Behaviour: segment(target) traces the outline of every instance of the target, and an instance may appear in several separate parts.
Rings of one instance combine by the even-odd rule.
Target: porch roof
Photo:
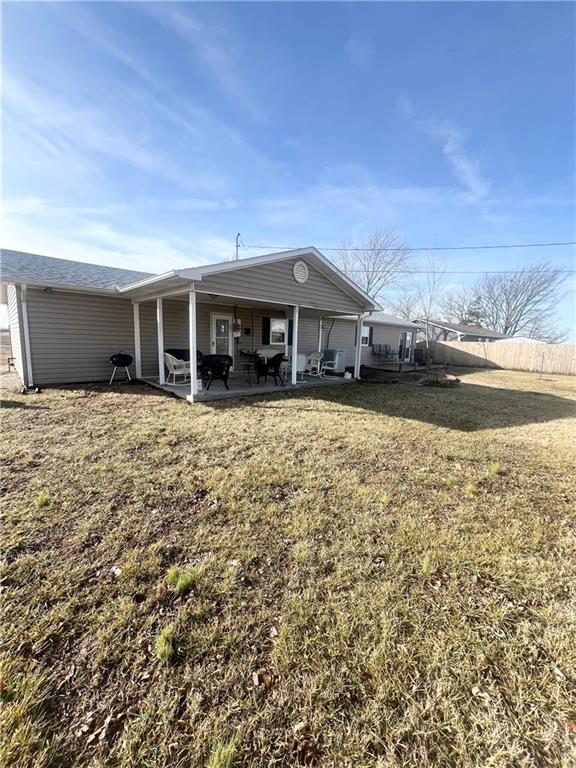
[[[272,264],[293,259],[303,259],[353,300],[366,312],[381,309],[379,305],[314,247],[304,248],[238,260],[181,269],[147,277],[127,285],[118,287],[118,292],[136,301],[143,301],[186,292],[192,289],[205,293],[209,292],[209,285],[203,285],[204,280],[213,276],[221,276],[224,280],[228,279],[233,296],[235,278],[238,272],[247,268]],[[320,309],[332,310],[330,307],[316,307]],[[271,295],[269,300],[274,302],[275,297]],[[287,303],[283,300],[275,303]],[[239,298],[251,299],[241,296]]]

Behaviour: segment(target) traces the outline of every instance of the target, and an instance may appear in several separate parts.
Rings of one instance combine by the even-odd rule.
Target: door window
[[[230,354],[231,321],[227,318],[221,318],[217,317],[214,321],[214,353],[219,354]]]

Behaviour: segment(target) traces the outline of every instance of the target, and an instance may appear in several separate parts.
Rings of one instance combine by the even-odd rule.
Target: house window
[[[364,327],[363,325],[361,335],[361,346],[365,347],[369,346],[370,340],[370,328],[368,327]]]
[[[286,340],[286,318],[271,318],[270,323],[270,344],[284,345]]]

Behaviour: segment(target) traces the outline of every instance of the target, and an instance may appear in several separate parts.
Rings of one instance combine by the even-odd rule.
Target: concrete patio
[[[354,384],[355,380],[337,376],[321,378],[304,374],[303,378],[295,384],[287,382],[283,385],[275,385],[271,379],[266,383],[258,384],[254,381],[250,382],[245,374],[232,372],[229,377],[227,391],[222,381],[218,380],[214,381],[209,390],[199,391],[194,397],[194,402],[206,402],[224,399],[279,393],[304,389],[339,386]],[[156,378],[144,378],[140,380],[151,386],[186,400],[190,394],[190,382],[176,385],[170,384],[160,384],[157,376]]]

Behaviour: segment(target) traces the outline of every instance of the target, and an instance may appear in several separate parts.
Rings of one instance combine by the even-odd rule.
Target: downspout
[[[27,288],[26,284],[21,284],[21,289],[20,294],[24,341],[26,365],[26,385],[29,387],[33,387],[33,378],[31,354],[28,316],[27,305]]]

